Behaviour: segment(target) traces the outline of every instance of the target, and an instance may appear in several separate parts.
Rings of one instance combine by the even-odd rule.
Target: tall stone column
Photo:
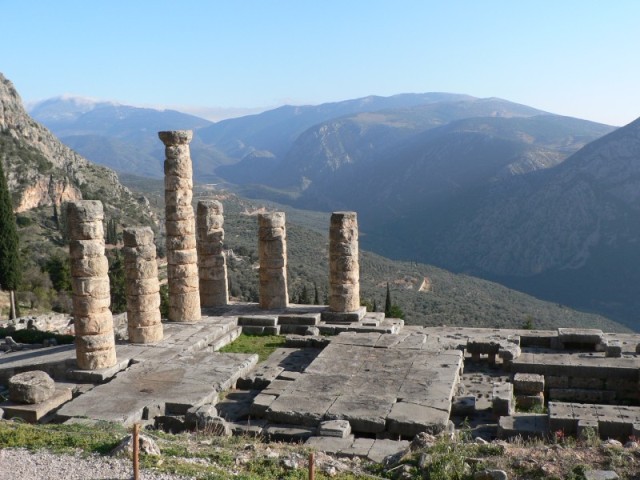
[[[163,339],[163,327],[161,323],[159,283],[158,278],[158,269],[156,259],[156,248],[154,242],[154,234],[151,228],[147,227],[125,228],[123,234],[124,245],[123,249],[125,274],[125,287],[127,303],[128,334],[130,343],[154,343]]]
[[[201,306],[206,307],[224,306],[228,304],[228,290],[226,260],[223,251],[224,228],[223,206],[218,200],[208,199],[197,202],[197,242],[200,298]]]
[[[356,212],[335,212],[331,215],[329,241],[330,286],[329,305],[329,311],[343,313],[360,310],[359,263],[358,230],[357,217]]]
[[[103,225],[103,207],[101,201],[86,200],[67,203],[67,225],[69,237],[69,247],[71,262],[73,312],[74,320],[77,365],[81,369],[92,370],[110,367],[116,365],[116,354],[112,314],[110,310],[110,286],[108,274],[108,263],[105,252]]]
[[[163,131],[158,134],[165,146],[165,154],[166,158],[164,163],[165,181],[166,247],[168,266],[169,308],[168,320],[179,322],[193,322],[201,319],[195,228],[195,220],[192,204],[192,167],[189,146],[192,136],[192,131]]]
[[[259,232],[259,260],[260,264],[259,277],[260,308],[265,309],[280,309],[288,307],[287,270],[287,259],[285,217],[285,212],[258,214]]]

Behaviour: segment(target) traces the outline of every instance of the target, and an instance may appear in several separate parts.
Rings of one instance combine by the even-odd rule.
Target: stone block
[[[0,403],[0,407],[4,410],[4,418],[8,419],[15,418],[19,418],[30,423],[36,423],[48,414],[72,399],[72,390],[69,388],[59,388],[54,390],[53,394],[44,401],[32,404],[20,404],[16,402],[6,402]]]
[[[350,423],[351,427],[354,432],[368,433],[379,433],[385,431],[386,419],[395,401],[395,397],[390,396],[367,394],[350,393],[339,396],[330,407],[326,414],[326,420],[346,420]]]
[[[305,314],[295,315],[297,314],[278,315],[277,320],[278,324],[282,326],[287,325],[294,325],[315,326],[319,324],[320,320],[320,313],[314,314]]]
[[[447,426],[449,419],[449,412],[427,406],[400,401],[393,405],[387,419],[386,425],[389,432],[405,438],[412,438],[420,432],[424,432],[435,434],[442,432]]]
[[[309,426],[317,426],[323,418],[336,399],[335,395],[318,394],[310,395],[303,393],[292,392],[281,395],[271,403],[266,413],[267,419],[272,423],[279,423]]]
[[[271,441],[296,442],[304,442],[315,434],[315,427],[307,427],[295,425],[278,425],[268,424],[263,430],[263,435]]]
[[[528,410],[536,407],[540,407],[544,406],[544,396],[543,391],[535,395],[522,395],[516,394],[515,399],[517,407]]]
[[[549,399],[555,401],[587,403],[613,403],[616,398],[616,392],[609,390],[599,390],[589,389],[569,388],[565,389],[553,388],[549,390]]]
[[[91,257],[100,257],[105,255],[105,247],[104,242],[93,240],[70,240],[69,243],[70,258],[73,260]]]
[[[577,437],[581,439],[599,438],[599,432],[598,421],[595,419],[579,419],[577,424],[576,433]]]
[[[536,374],[516,373],[513,379],[513,389],[516,394],[524,394],[535,395],[544,391],[545,379],[543,375]]]
[[[620,358],[622,355],[622,343],[618,340],[609,340],[606,345],[605,349],[606,357],[616,358]]]
[[[277,397],[277,395],[273,395],[262,393],[255,397],[250,407],[250,415],[255,418],[264,418],[269,407],[274,401]]]
[[[352,323],[359,322],[365,316],[366,312],[366,307],[362,306],[363,307],[357,307],[354,311],[350,312],[340,312],[328,311],[328,310],[321,312],[321,320],[326,323]]]
[[[16,374],[8,380],[9,396],[10,400],[17,403],[32,404],[44,402],[54,394],[55,386],[53,379],[48,374],[43,371],[37,370]]]
[[[269,326],[276,326],[278,323],[278,317],[274,316],[239,316],[238,319],[238,325],[243,326],[262,326],[260,327]]]
[[[351,427],[350,423],[346,420],[328,420],[320,423],[317,434],[321,436],[339,438],[348,438],[351,434]]]
[[[471,416],[475,413],[476,409],[476,397],[473,395],[468,395],[466,396],[459,396],[454,398],[451,404],[451,414],[454,415],[463,416],[461,417]]]
[[[607,470],[587,470],[584,475],[585,480],[619,480],[620,477],[618,475],[615,471]]]
[[[509,383],[493,383],[492,400],[492,410],[495,415],[500,416],[507,416],[513,414],[515,410],[515,406],[513,400],[513,384]]]
[[[328,436],[314,435],[305,442],[306,447],[314,451],[320,451],[332,455],[342,455],[342,452],[350,450],[354,442],[354,436],[350,435],[344,438],[340,438],[333,436]],[[364,457],[368,453],[368,449],[364,453]]]
[[[498,438],[507,439],[516,437],[529,438],[544,438],[548,435],[549,429],[549,424],[547,415],[543,414],[519,413],[509,416],[504,416],[500,417],[498,425]]]
[[[368,452],[367,457],[371,460],[378,463],[383,463],[386,458],[399,454],[399,453],[408,451],[411,442],[405,440],[397,441],[399,440],[383,439],[376,439]]]
[[[564,328],[558,328],[558,340],[564,345],[590,345],[595,346],[604,342],[604,336],[602,330],[596,329],[565,328]]]

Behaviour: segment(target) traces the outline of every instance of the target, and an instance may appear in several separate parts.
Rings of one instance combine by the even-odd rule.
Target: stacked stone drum
[[[159,284],[153,231],[149,227],[125,228],[123,234],[124,245],[123,249],[126,285],[127,313],[129,341],[133,343],[154,343],[163,339],[163,329],[161,321]]]
[[[358,228],[356,212],[333,212],[330,222],[329,243],[330,285],[329,310],[333,312],[353,312],[360,309]]]
[[[91,370],[110,367],[116,365],[116,355],[112,314],[110,310],[110,286],[108,274],[108,263],[105,253],[103,230],[103,207],[100,201],[87,200],[67,203],[67,218],[71,264],[74,323],[75,327],[77,364],[80,369]]]
[[[211,307],[228,305],[228,295],[227,272],[225,257],[223,253],[224,229],[223,205],[218,201],[209,199],[199,201],[197,207],[197,244],[200,297],[202,307]]]
[[[165,180],[166,246],[168,266],[169,306],[168,320],[179,322],[193,322],[201,319],[200,301],[195,228],[195,218],[192,206],[192,167],[189,146],[192,136],[192,131],[163,131],[158,134],[165,146],[165,160],[164,164]]]
[[[284,212],[258,214],[259,232],[259,261],[260,265],[259,278],[259,285],[260,307],[264,309],[282,309],[288,307],[287,270],[287,258],[285,216]]]

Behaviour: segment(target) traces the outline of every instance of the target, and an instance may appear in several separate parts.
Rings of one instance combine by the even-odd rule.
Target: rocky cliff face
[[[112,170],[92,164],[60,142],[50,131],[30,117],[25,110],[20,97],[13,84],[0,73],[0,160],[4,165],[9,188],[13,195],[14,207],[17,212],[48,205],[59,205],[64,202],[84,198],[102,199],[108,214],[131,221],[149,223],[152,219],[152,213],[146,206],[145,199],[135,197],[133,193],[119,183],[117,175]]]

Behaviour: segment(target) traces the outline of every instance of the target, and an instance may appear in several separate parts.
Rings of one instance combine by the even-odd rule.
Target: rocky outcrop
[[[131,191],[121,185],[115,172],[106,168],[94,165],[61,143],[50,131],[30,117],[25,110],[20,97],[13,84],[0,73],[0,160],[4,165],[8,186],[13,195],[14,207],[17,212],[48,205],[59,205],[64,202],[79,200],[88,196],[102,200],[108,213],[124,218],[130,215],[136,216],[137,221],[152,221],[152,215],[143,198],[136,198]],[[126,208],[136,204],[136,209]]]

